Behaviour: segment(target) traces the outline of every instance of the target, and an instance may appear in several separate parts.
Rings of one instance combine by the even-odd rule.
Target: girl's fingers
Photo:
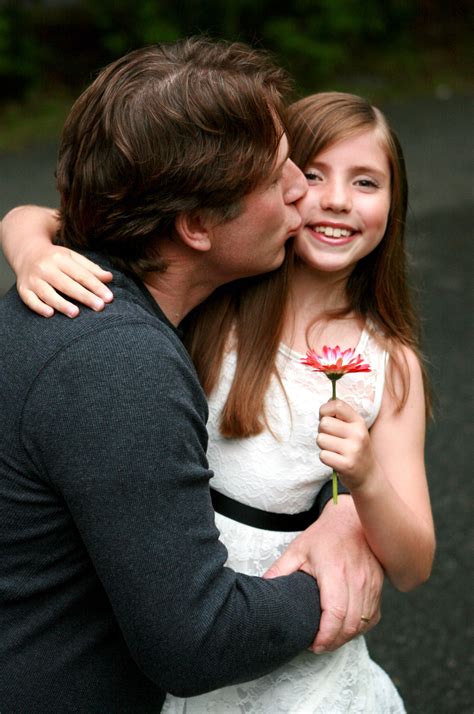
[[[91,301],[93,298],[91,294],[104,302],[111,302],[113,298],[113,294],[110,290],[104,283],[104,278],[107,282],[112,279],[112,275],[109,271],[104,271],[98,266],[82,256],[78,255],[79,260],[68,261],[56,267],[62,272],[47,280],[57,289],[59,289],[70,297],[76,299],[81,302],[94,309],[102,309],[92,306]],[[62,277],[69,278],[61,286],[58,282]],[[74,283],[77,283],[81,289],[79,292],[74,287]]]
[[[344,474],[346,474],[347,468],[347,459],[342,455],[331,450],[321,450],[319,457],[322,463],[336,471],[344,483]]]
[[[104,283],[113,279],[111,271],[105,271],[99,266],[83,256],[63,247],[54,247],[53,252],[42,257],[30,270],[30,274],[25,272],[22,278],[23,285],[28,283],[28,287],[36,292],[36,281],[44,281],[57,290],[63,292],[69,297],[76,299],[82,299],[74,290],[72,280],[103,301],[110,302],[113,298],[113,294]],[[91,296],[86,296],[86,304],[90,307]]]
[[[29,290],[18,291],[22,300],[29,309],[43,317],[50,317],[54,315],[54,310],[51,306],[44,303],[37,297],[35,293]]]
[[[77,316],[79,313],[79,307],[70,302],[59,294],[56,289],[47,283],[42,283],[36,292],[39,299],[44,303],[52,307],[55,311],[72,318]]]
[[[75,278],[63,273],[49,286],[53,289],[62,293],[67,297],[72,299],[96,311],[100,311],[104,308],[105,300],[99,297],[96,292],[97,284],[104,288],[100,282],[94,283],[94,279],[90,278],[83,281],[88,284],[85,286]],[[46,302],[48,302],[47,298],[43,295],[38,295]]]
[[[76,317],[79,313],[79,308],[65,299],[52,287],[48,283],[42,282],[35,290],[18,288],[19,294],[21,298],[29,308],[39,311],[37,308],[41,307],[39,314],[46,316],[51,316],[51,313],[46,314],[45,306],[69,317]],[[32,299],[33,295],[36,299]]]
[[[104,283],[105,282],[109,282],[113,279],[113,275],[111,271],[105,270],[95,263],[89,259],[82,255],[71,251],[71,256],[76,263],[86,269],[90,273]]]
[[[49,296],[48,302],[44,302],[31,290],[18,290],[20,297],[27,307],[43,317],[53,317],[55,310],[69,317],[75,317],[79,312],[79,308],[58,297],[57,302]]]
[[[333,417],[347,422],[358,421],[360,418],[358,414],[345,402],[339,399],[331,399],[320,407],[320,418],[326,417]]]
[[[77,266],[71,270],[69,265],[67,271],[54,265],[54,269],[49,266],[47,270],[43,269],[40,273],[41,277],[36,276],[17,283],[20,296],[29,291],[37,295],[39,299],[54,308],[65,314],[65,310],[69,313],[73,306],[57,294],[62,293],[65,297],[76,301],[94,310],[99,311],[103,309],[106,302],[111,302],[113,295],[106,286],[89,272]]]
[[[324,416],[320,421],[318,430],[320,434],[328,434],[342,438],[347,438],[351,433],[349,424],[341,419],[333,418],[335,417]]]
[[[343,454],[346,444],[345,440],[335,436],[327,434],[318,434],[316,441],[319,448],[323,451],[323,450],[336,453],[337,454]]]
[[[50,252],[36,259],[33,257],[21,272],[17,282],[19,295],[28,307],[42,316],[49,317],[56,311],[73,318],[79,313],[79,307],[68,301],[69,298],[96,311],[102,310],[107,302],[112,302],[113,294],[105,284],[113,279],[112,273],[103,269],[91,260],[64,247],[58,246],[51,246]]]

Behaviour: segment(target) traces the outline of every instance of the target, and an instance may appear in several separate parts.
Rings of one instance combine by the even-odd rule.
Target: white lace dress
[[[315,438],[317,433],[319,406],[331,397],[331,383],[324,374],[316,373],[299,362],[303,356],[281,345],[278,356],[278,367],[288,399],[288,403],[275,379],[270,390],[267,409],[275,436],[268,431],[252,438],[227,440],[220,436],[218,426],[219,415],[232,381],[235,368],[235,353],[230,353],[226,358],[220,384],[210,400],[209,436],[209,462],[215,473],[211,483],[216,490],[247,505],[273,512],[296,513],[310,509],[322,485],[330,478],[331,470],[320,462]],[[395,687],[385,672],[370,659],[364,638],[359,636],[334,652],[318,655],[307,651],[272,673],[247,683],[226,687],[207,694],[185,699],[168,695],[163,711],[168,714],[400,714],[406,711]],[[296,534],[255,529],[216,513],[216,523],[229,552],[228,565],[239,572],[260,576],[283,552]],[[337,382],[337,394],[359,412],[370,428],[378,413],[383,391],[386,355],[365,330],[356,349],[371,366],[372,372],[346,375]]]

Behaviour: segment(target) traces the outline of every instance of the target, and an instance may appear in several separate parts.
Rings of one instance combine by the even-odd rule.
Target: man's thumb
[[[281,576],[288,575],[297,571],[298,571],[303,563],[301,556],[294,552],[289,548],[272,565],[263,575],[263,578],[268,579]]]

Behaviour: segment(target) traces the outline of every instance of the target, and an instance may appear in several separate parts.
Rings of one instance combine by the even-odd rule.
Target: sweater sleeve
[[[23,441],[33,462],[54,489],[60,493],[85,546],[92,567],[103,585],[132,656],[144,673],[163,689],[179,696],[191,696],[229,684],[258,677],[290,659],[312,642],[319,624],[319,595],[315,581],[302,572],[269,581],[236,573],[224,566],[228,551],[219,540],[209,495],[209,470],[206,457],[206,406],[193,368],[181,347],[155,325],[114,325],[82,337],[59,352],[39,374],[30,392],[23,416]]]

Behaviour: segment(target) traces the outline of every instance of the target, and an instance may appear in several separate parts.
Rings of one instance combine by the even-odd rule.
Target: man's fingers
[[[301,569],[304,561],[296,549],[290,546],[272,565],[264,574],[263,577],[267,579],[291,574]]]
[[[358,600],[362,602],[362,607],[360,612],[360,616],[370,619],[364,626],[365,631],[372,629],[381,620],[381,596],[384,578],[383,570],[378,562],[371,553],[367,564],[368,568],[364,574],[364,578],[360,586],[364,596]]]
[[[316,653],[327,651],[335,648],[335,643],[339,642],[340,633],[345,621],[349,598],[349,590],[347,580],[342,569],[335,563],[329,570],[326,566],[322,571],[325,577],[318,576],[318,583],[320,590],[320,601],[322,613],[318,632],[311,648]]]
[[[346,612],[344,606],[334,606],[328,609],[323,609],[321,617],[319,630],[315,640],[310,649],[316,653],[320,653],[336,649],[340,640],[340,636],[345,620]]]
[[[369,616],[367,615],[361,616],[361,632],[365,634],[365,633],[369,631],[374,627],[380,622],[381,615],[379,610],[378,612]],[[367,617],[369,621],[368,622],[363,618]]]
[[[383,581],[383,574],[373,582],[361,612],[361,617],[368,618],[369,622],[363,622],[363,626],[364,632],[369,631],[379,623],[381,619],[381,589]]]

